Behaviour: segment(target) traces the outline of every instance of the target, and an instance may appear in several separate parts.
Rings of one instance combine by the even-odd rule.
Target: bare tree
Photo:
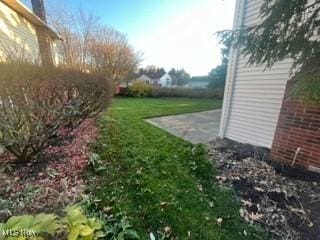
[[[82,8],[80,8],[74,11],[66,11],[66,7],[57,3],[52,9],[56,9],[49,15],[50,23],[57,32],[62,38],[63,40],[60,44],[59,48],[63,61],[63,63],[72,68],[77,68],[81,70],[87,70],[87,62],[89,58],[89,47],[91,39],[93,38],[99,26],[99,19],[92,13],[85,13]]]
[[[74,21],[77,31],[77,35],[79,39],[79,52],[81,53],[79,57],[79,62],[81,70],[82,69],[86,69],[89,57],[89,50],[92,43],[91,41],[93,40],[99,28],[99,18],[94,15],[93,13],[88,13],[90,14],[85,13],[82,8],[79,8],[75,15],[75,17]]]
[[[135,52],[133,48],[129,45],[127,36],[114,29],[105,27],[102,27],[99,31],[98,35],[92,41],[90,49],[90,53],[92,60],[92,68],[97,70],[103,73],[110,78],[111,78],[115,85],[123,81],[128,81],[128,77],[131,73],[137,69],[137,67],[141,61],[141,54]]]
[[[98,71],[103,74],[115,84],[122,82],[128,83],[130,76],[137,68],[141,60],[141,54],[137,53],[129,43],[126,35],[110,27],[100,25],[99,18],[92,13],[87,13],[80,7],[76,10],[65,7],[65,1],[54,0],[48,3],[48,22],[55,30],[59,34],[63,40],[57,43],[57,47],[59,55],[62,60],[61,64],[73,69],[78,69],[82,71]],[[0,49],[2,53],[6,49],[6,59],[12,58],[13,53],[17,53],[17,49],[7,47],[6,44],[1,44],[0,38]],[[43,0],[33,0],[35,10],[39,10],[39,15],[44,16],[43,8]],[[26,59],[27,53],[23,47],[19,59]]]
[[[51,24],[63,39],[60,48],[61,55],[66,66],[73,68],[77,68],[83,71],[98,71],[113,81],[114,84],[118,84],[122,81],[128,82],[128,76],[135,71],[138,65],[141,61],[141,54],[135,52],[133,48],[128,42],[126,35],[112,28],[100,25],[99,18],[93,14],[89,14],[80,8],[75,11],[66,11],[67,8],[62,5],[60,7],[57,3],[50,9],[56,9],[49,15]]]

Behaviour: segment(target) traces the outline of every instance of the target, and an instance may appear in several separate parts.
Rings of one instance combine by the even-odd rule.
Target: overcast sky
[[[206,75],[212,68],[220,63],[220,48],[214,32],[225,29],[230,29],[232,26],[235,3],[236,0],[64,0],[64,3],[71,8],[79,8],[80,6],[89,12],[93,12],[100,17],[101,22],[113,27],[127,35],[131,44],[138,50],[144,53],[142,66],[153,65],[166,68],[168,71],[171,67],[180,68],[184,68],[192,75]],[[45,0],[47,8],[57,0]],[[30,7],[30,0],[21,0]]]

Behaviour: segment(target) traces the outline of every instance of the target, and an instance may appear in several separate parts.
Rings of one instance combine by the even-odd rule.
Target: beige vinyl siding
[[[240,142],[271,148],[273,139],[284,94],[287,80],[290,78],[290,71],[292,64],[292,60],[286,60],[275,64],[271,69],[267,69],[263,66],[247,66],[248,58],[241,55],[237,57],[237,61],[233,62],[234,66],[228,66],[235,72],[228,77],[226,85],[232,85],[231,90],[225,92],[230,103],[229,106],[223,105],[223,111],[226,111],[225,116],[221,123],[220,135]],[[246,26],[259,23],[261,20],[259,16],[259,10],[263,0],[247,0],[245,6],[243,22]],[[239,54],[239,51],[234,53]]]
[[[57,41],[53,41],[51,45],[51,48],[53,60],[54,65],[58,66],[60,62],[61,63],[62,62],[61,55],[59,53],[58,43]]]
[[[0,1],[0,58],[4,59],[10,54],[14,54],[14,56],[19,58],[22,57],[29,60],[34,61],[39,61],[39,49],[36,31],[35,27],[28,21],[6,5]]]

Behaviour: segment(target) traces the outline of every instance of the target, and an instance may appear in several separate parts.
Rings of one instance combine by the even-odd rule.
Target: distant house
[[[171,87],[173,85],[173,81],[171,76],[167,73],[166,73],[158,80],[160,81],[157,81],[159,86],[164,87]]]
[[[0,60],[4,61],[10,58],[17,58],[27,60],[33,62],[41,62],[40,42],[43,41],[43,37],[45,36],[45,40],[50,44],[50,61],[55,64],[58,64],[59,58],[56,49],[56,41],[60,39],[57,33],[50,28],[47,24],[19,1],[17,0],[0,0]],[[39,39],[39,35],[40,31],[42,35]]]
[[[142,81],[148,84],[152,84],[152,79],[146,75],[144,74],[140,76],[133,81]]]
[[[189,81],[187,85],[187,87],[192,88],[207,88],[209,84],[209,81],[207,76],[194,76],[196,77],[192,77]]]
[[[173,83],[172,78],[168,73],[165,73],[165,74],[157,76],[153,75],[142,74],[142,75],[136,78],[136,80],[144,81],[146,83],[154,86],[165,87],[172,87]]]

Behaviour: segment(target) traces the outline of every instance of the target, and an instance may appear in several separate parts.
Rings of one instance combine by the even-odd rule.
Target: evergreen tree
[[[169,72],[169,73],[173,80],[173,85],[176,85],[181,86],[187,84],[190,79],[191,78],[189,73],[188,73],[183,69],[178,69],[172,68]]]
[[[236,47],[241,47],[242,54],[249,56],[249,64],[266,64],[269,68],[276,62],[280,61],[286,58],[292,58],[294,61],[294,67],[299,66],[300,72],[311,71],[315,69],[319,69],[320,57],[320,44],[319,40],[320,26],[320,0],[315,0],[311,1],[305,0],[265,0],[260,10],[260,15],[263,19],[262,23],[257,25],[244,27],[233,31],[225,31],[218,33],[222,42],[229,41]]]
[[[217,89],[215,88],[224,89],[226,77],[228,64],[229,58],[230,44],[231,43],[227,41],[225,44],[226,44],[221,50],[222,59],[222,63],[216,67],[211,70],[208,76],[209,82],[209,83],[208,87],[212,89]]]

